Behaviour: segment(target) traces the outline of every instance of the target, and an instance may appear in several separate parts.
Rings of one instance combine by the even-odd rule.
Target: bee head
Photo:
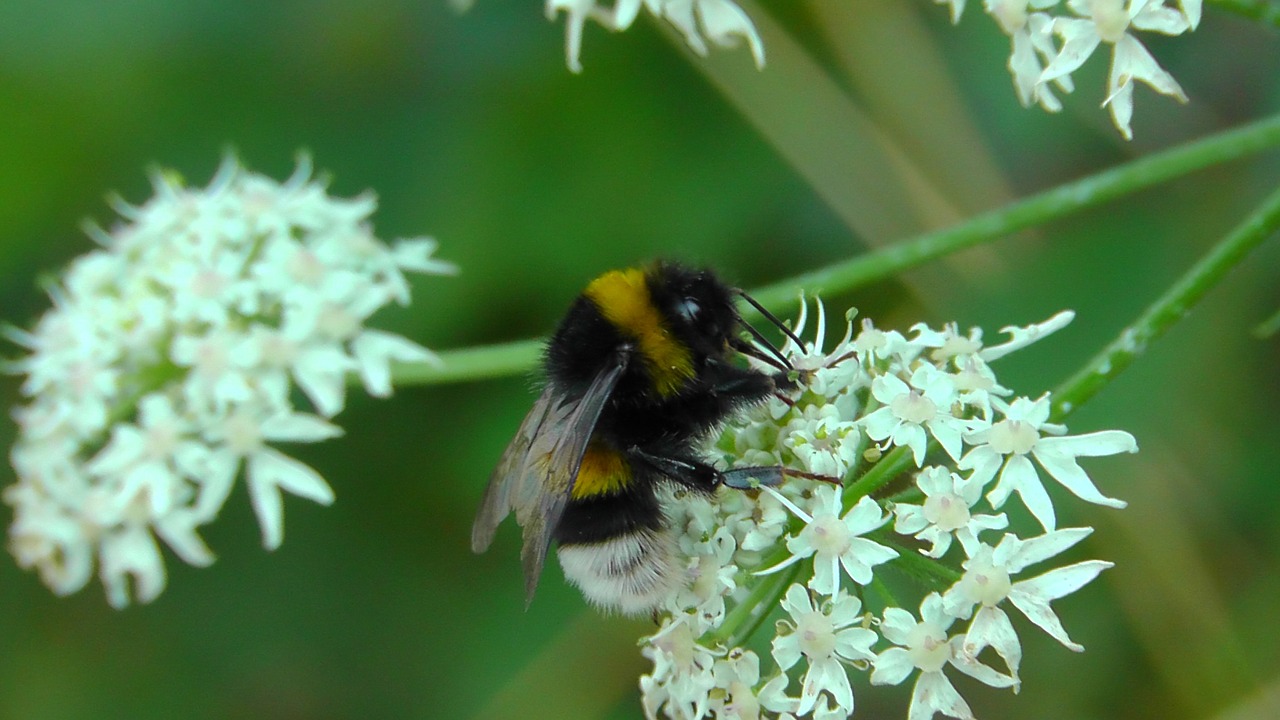
[[[675,335],[697,355],[702,357],[723,355],[729,339],[736,334],[740,321],[733,297],[733,291],[708,270],[694,270],[670,263],[659,263],[650,272],[650,290],[653,301]]]

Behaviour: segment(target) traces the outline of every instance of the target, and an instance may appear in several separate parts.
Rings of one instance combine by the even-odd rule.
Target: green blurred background
[[[741,48],[698,64],[651,22],[616,35],[588,26],[580,77],[564,69],[562,22],[547,23],[540,3],[485,1],[459,17],[441,0],[168,0],[0,2],[0,316],[26,326],[49,306],[38,280],[91,247],[77,227],[86,216],[108,223],[107,190],[139,203],[150,194],[145,168],[160,163],[203,185],[229,147],[251,167],[284,179],[302,148],[332,175],[335,195],[377,190],[381,237],[434,234],[461,275],[417,281],[413,307],[386,311],[378,323],[440,350],[544,334],[585,281],[605,269],[663,255],[713,265],[745,288],[783,278],[1158,149],[1280,110],[1280,37],[1211,7],[1195,35],[1146,43],[1188,91],[1190,106],[1138,90],[1134,142],[1122,142],[1101,109],[1106,59],[1091,61],[1059,116],[1018,107],[1006,72],[1007,40],[975,6],[957,28],[929,1],[775,2],[770,16],[745,3],[764,33],[771,64],[760,77]],[[287,500],[285,546],[266,554],[242,488],[205,535],[220,560],[198,571],[169,556],[169,587],[153,605],[111,611],[97,584],[58,600],[33,576],[0,557],[0,718],[637,717],[638,623],[595,617],[550,566],[531,610],[524,612],[514,526],[478,559],[467,548],[470,519],[489,470],[533,398],[529,376],[496,381],[401,390],[387,402],[356,396],[339,419],[346,438],[290,451],[319,470],[338,492],[333,508]],[[1078,657],[1022,622],[1024,691],[1017,697],[958,680],[980,718],[1188,718],[1280,716],[1280,530],[1279,343],[1249,335],[1280,303],[1280,247],[1269,243],[1071,423],[1074,432],[1123,427],[1138,436],[1141,454],[1085,462],[1102,490],[1131,502],[1126,512],[1060,502],[1061,525],[1092,524],[1099,530],[1075,555],[1117,561],[1099,581],[1056,605],[1085,654]],[[828,301],[897,327],[954,320],[995,330],[1074,307],[1079,319],[1064,333],[1000,364],[1001,379],[1020,393],[1038,394],[1068,376],[1280,181],[1277,152],[1201,173]],[[900,192],[863,147],[869,126],[910,159],[931,192]],[[859,717],[906,717],[907,688],[869,688],[857,685]],[[828,83],[788,82],[789,41],[807,50]],[[717,90],[726,81],[750,91],[757,126]],[[831,93],[866,113],[864,126],[825,113]],[[783,147],[789,134],[809,142],[808,172]],[[5,404],[16,402],[16,378],[0,381]],[[812,173],[842,180],[817,188]]]

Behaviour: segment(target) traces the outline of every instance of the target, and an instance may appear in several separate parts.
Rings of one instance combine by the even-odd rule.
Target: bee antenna
[[[757,347],[751,344],[735,338],[731,340],[731,346],[736,350],[741,353],[777,369],[781,371],[788,371],[793,369],[789,362],[779,354],[777,358],[769,355],[763,352]],[[770,349],[777,353],[776,349],[770,347]]]
[[[745,300],[764,317],[781,331],[790,339],[796,343],[797,347],[803,350],[804,344],[800,339],[790,328],[776,317],[757,301],[744,291],[740,289],[736,289],[737,294]]]

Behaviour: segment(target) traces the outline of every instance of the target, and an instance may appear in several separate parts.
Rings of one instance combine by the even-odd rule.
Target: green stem
[[[1280,115],[1171,148],[980,214],[947,229],[918,236],[825,268],[801,275],[753,291],[752,296],[768,307],[787,307],[795,303],[802,289],[811,295],[820,292],[844,292],[893,275],[954,252],[997,239],[1012,232],[1048,222],[1213,165],[1234,160],[1280,145]],[[541,354],[541,340],[530,340],[440,352],[440,363],[397,364],[393,368],[393,382],[399,386],[472,381],[521,374],[534,366]]]
[[[440,363],[396,363],[391,370],[394,384],[398,386],[439,384],[483,380],[522,374],[529,371],[541,357],[543,341],[534,339],[493,345],[451,350],[439,353]]]
[[[962,577],[962,573],[918,552],[918,551],[895,542],[887,532],[873,534],[875,541],[898,552],[899,557],[891,561],[891,565],[904,573],[921,581],[934,589],[951,586]]]
[[[842,505],[846,512],[863,497],[870,495],[887,485],[904,472],[915,467],[911,448],[904,446],[896,448],[883,457],[864,474],[845,490]],[[932,452],[936,443],[931,442],[929,451]]]
[[[831,266],[757,289],[751,293],[762,304],[772,307],[794,302],[802,289],[808,294],[845,291],[877,281],[932,260],[1014,232],[1067,216],[1089,207],[1153,186],[1214,164],[1239,158],[1280,144],[1280,115],[1150,155],[980,214],[942,231],[927,233]]]
[[[769,609],[775,605],[795,579],[803,560],[763,582],[758,583],[743,601],[728,612],[720,626],[706,636],[703,644],[708,646],[723,645],[730,648],[739,645],[751,636],[768,614]],[[737,629],[749,623],[751,628],[740,636],[735,636]]]
[[[1179,320],[1258,245],[1267,239],[1280,228],[1280,188],[1278,186],[1248,218],[1212,248],[1208,253],[1080,370],[1061,385],[1053,394],[1051,419],[1057,422],[1092,397],[1143,353],[1152,341],[1160,337]]]
[[[1262,23],[1280,27],[1280,3],[1275,0],[1209,0],[1209,4]]]

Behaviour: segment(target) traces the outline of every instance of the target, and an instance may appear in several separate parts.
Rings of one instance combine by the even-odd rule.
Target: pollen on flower
[[[906,422],[920,424],[933,420],[938,415],[938,409],[935,403],[928,398],[921,395],[914,391],[909,391],[908,393],[897,396],[890,403],[890,408],[897,417]]]
[[[911,661],[917,668],[924,672],[936,672],[941,670],[950,659],[951,653],[946,631],[928,622],[921,622],[914,627],[907,636],[906,643]]]
[[[153,175],[155,196],[139,207],[115,201],[123,221],[113,229],[87,228],[100,247],[71,263],[52,292],[54,305],[30,332],[11,331],[8,335],[30,353],[9,368],[26,376],[22,391],[28,402],[14,412],[20,431],[10,456],[19,480],[3,492],[14,511],[9,547],[21,566],[34,569],[57,594],[73,593],[88,583],[96,566],[112,606],[153,600],[165,587],[166,574],[157,538],[188,564],[206,566],[215,559],[197,530],[216,519],[242,468],[267,549],[277,548],[283,537],[283,493],[328,504],[334,492],[318,472],[272,448],[276,442],[316,442],[342,434],[328,419],[342,407],[348,371],[358,373],[375,394],[384,394],[386,366],[392,359],[430,361],[430,352],[401,338],[364,327],[364,320],[389,301],[408,301],[406,272],[449,274],[454,267],[431,257],[435,242],[421,237],[390,246],[373,235],[368,219],[375,206],[371,194],[348,200],[328,197],[305,158],[284,184],[253,173],[228,157],[206,189],[186,188],[172,172]],[[313,405],[295,409],[294,387]]]
[[[1023,421],[1006,419],[994,424],[990,431],[989,439],[992,450],[1003,455],[1013,454],[1024,455],[1031,451],[1041,437],[1034,427]]]

